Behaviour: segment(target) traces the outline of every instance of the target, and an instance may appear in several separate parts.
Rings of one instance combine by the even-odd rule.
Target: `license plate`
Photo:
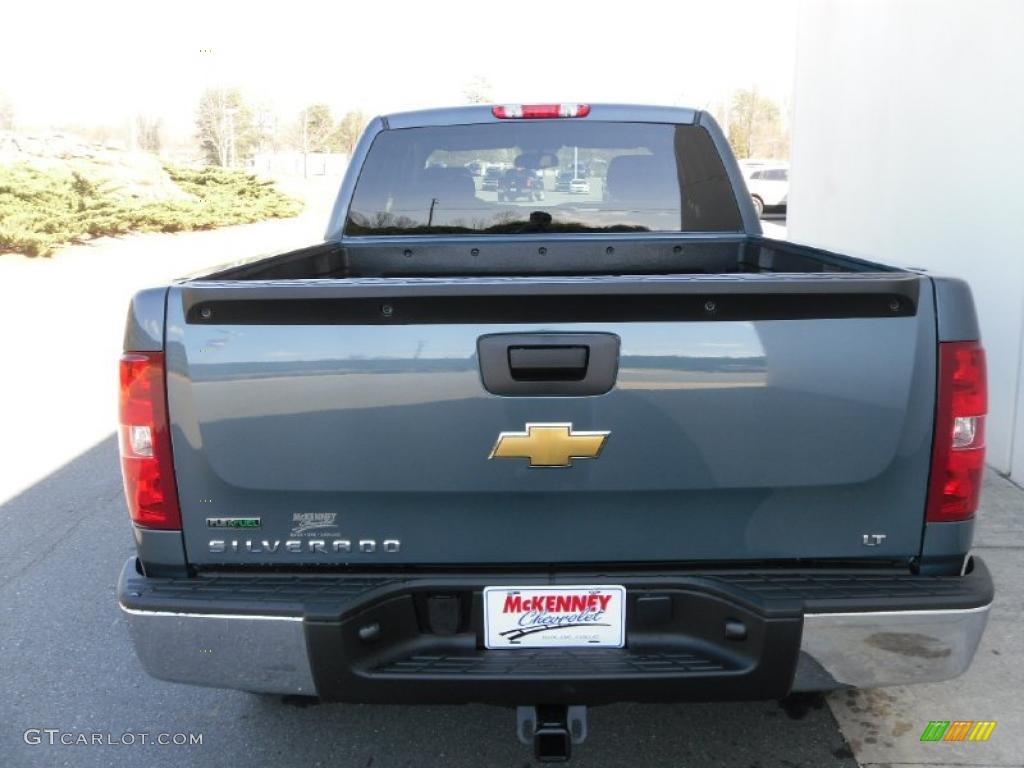
[[[625,638],[625,588],[620,586],[515,587],[485,587],[483,594],[484,603],[485,645],[488,649],[505,649],[551,647],[623,647]]]

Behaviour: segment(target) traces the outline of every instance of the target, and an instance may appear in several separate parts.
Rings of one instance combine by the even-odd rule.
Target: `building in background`
[[[1024,3],[1019,0],[941,0],[848,2],[805,2],[799,11],[788,227],[791,239],[885,262],[921,267],[969,280],[977,304],[989,367],[988,460],[993,467],[1024,484],[1024,247],[1019,229],[1024,221],[1024,32]]]

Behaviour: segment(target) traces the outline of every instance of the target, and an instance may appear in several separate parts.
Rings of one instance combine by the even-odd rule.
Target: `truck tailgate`
[[[913,557],[920,549],[934,410],[936,335],[931,282],[915,274],[852,274],[500,279],[415,279],[184,283],[170,289],[167,311],[168,401],[187,556],[194,564],[478,564],[721,561]],[[605,394],[545,394],[543,387],[511,395],[492,394],[483,384],[477,346],[484,335],[605,334],[619,341],[614,384]],[[525,458],[489,458],[501,432],[525,433],[528,424],[570,424],[573,432],[609,432],[597,458],[572,460],[567,467],[536,468]]]

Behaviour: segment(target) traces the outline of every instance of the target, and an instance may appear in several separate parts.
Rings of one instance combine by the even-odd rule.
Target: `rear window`
[[[741,218],[725,169],[708,133],[700,126],[572,120],[542,120],[385,130],[373,142],[357,182],[344,233],[351,235],[421,235],[601,232],[741,231]],[[531,179],[531,184],[505,183],[483,190],[483,177],[472,175],[471,166],[487,167],[486,176],[493,177],[497,168],[506,169],[502,179]],[[558,179],[584,180],[589,188],[582,193],[557,189]]]

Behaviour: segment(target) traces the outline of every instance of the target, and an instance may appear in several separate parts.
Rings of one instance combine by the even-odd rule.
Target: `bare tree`
[[[755,88],[735,92],[727,115],[728,135],[730,143],[739,158],[748,158],[757,156],[780,157],[788,155],[788,140],[782,128],[779,106],[770,99],[758,93]]]
[[[139,149],[154,153],[159,153],[162,145],[162,122],[160,118],[152,118],[140,115],[136,119],[135,131],[136,135],[136,142]]]
[[[350,156],[370,119],[363,111],[356,110],[347,112],[338,123],[332,138],[332,145],[345,154]]]
[[[251,111],[237,89],[216,88],[205,91],[201,97],[197,117],[197,137],[210,162],[223,167],[234,166],[240,159],[250,156],[254,143],[254,138]]]
[[[13,130],[14,126],[15,112],[13,102],[8,95],[0,91],[0,130]]]
[[[300,116],[303,141],[303,147],[306,151],[319,152],[326,152],[335,151],[337,138],[335,127],[329,105],[318,103],[307,107]]]
[[[279,137],[279,124],[278,117],[271,106],[267,103],[261,103],[252,110],[252,129],[253,151],[260,152],[269,149],[276,150]]]
[[[489,80],[484,75],[476,75],[466,83],[463,89],[463,95],[467,104],[485,104],[494,102],[493,87]]]

